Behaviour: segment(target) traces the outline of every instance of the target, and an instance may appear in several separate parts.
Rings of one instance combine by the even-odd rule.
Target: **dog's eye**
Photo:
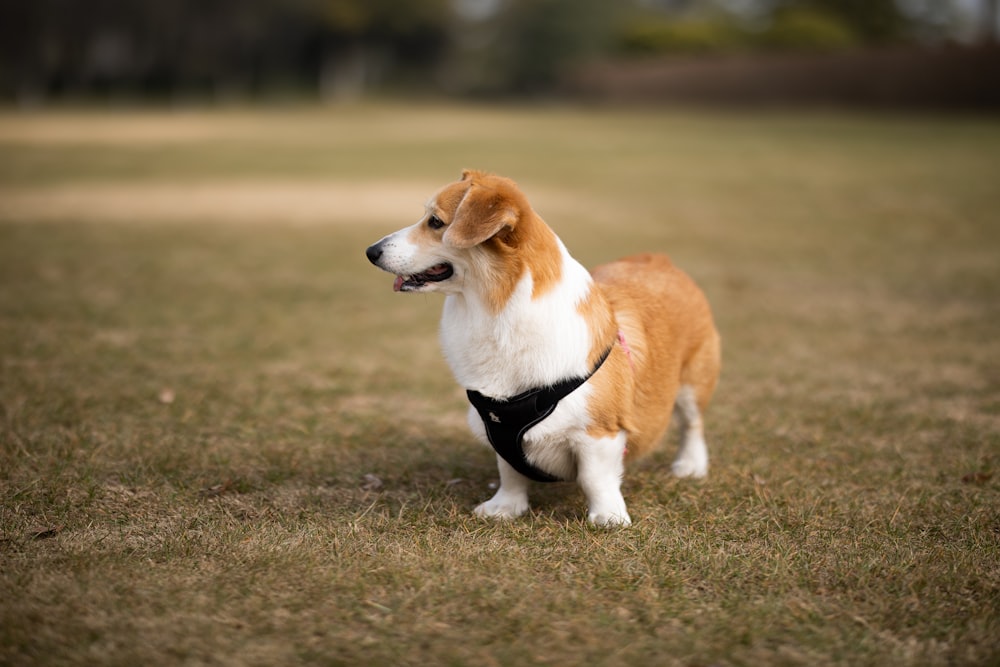
[[[428,220],[428,226],[432,229],[440,229],[446,225],[441,219],[436,216],[431,216]]]

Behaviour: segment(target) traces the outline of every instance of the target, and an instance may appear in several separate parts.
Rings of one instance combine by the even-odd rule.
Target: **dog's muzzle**
[[[452,265],[446,262],[434,265],[420,272],[407,275],[399,274],[391,268],[384,266],[381,260],[384,254],[385,238],[366,249],[366,255],[370,262],[379,268],[392,273],[396,273],[396,279],[393,286],[394,291],[402,292],[418,291],[432,283],[442,282],[451,278],[454,274],[454,269]]]

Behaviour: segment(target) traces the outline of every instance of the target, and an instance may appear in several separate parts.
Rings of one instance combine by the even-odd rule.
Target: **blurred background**
[[[422,665],[1000,665],[1000,55],[997,0],[0,0],[0,665],[353,664]],[[540,491],[532,518],[493,528],[473,521],[470,510],[489,496],[497,471],[492,453],[469,442],[466,393],[451,377],[437,343],[438,299],[400,296],[363,255],[369,243],[424,216],[423,201],[467,166],[509,175],[586,267],[641,250],[665,251],[706,290],[724,341],[724,375],[706,422],[714,471],[702,485],[670,478],[671,447],[629,472],[626,497],[636,525],[628,535],[587,531],[582,498],[570,487]]]
[[[669,101],[727,104],[795,103],[982,108],[1000,107],[998,27],[999,0],[406,0],[97,0],[4,0],[0,5],[0,100],[27,108],[69,100],[108,103],[152,102],[173,104],[258,101],[288,98],[339,101],[378,96],[481,98],[572,98],[592,100]]]

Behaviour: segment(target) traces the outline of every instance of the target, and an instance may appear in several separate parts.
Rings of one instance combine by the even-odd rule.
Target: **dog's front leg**
[[[500,486],[493,498],[481,504],[474,509],[476,516],[503,519],[513,519],[525,513],[529,509],[528,493],[529,479],[518,472],[501,457],[497,455],[497,461],[500,478]]]
[[[619,432],[616,436],[600,438],[587,438],[579,450],[577,463],[578,467],[577,480],[587,498],[589,507],[588,518],[591,523],[598,526],[630,526],[631,522],[624,499],[621,493],[621,484],[624,471],[624,459],[626,436],[625,432]]]

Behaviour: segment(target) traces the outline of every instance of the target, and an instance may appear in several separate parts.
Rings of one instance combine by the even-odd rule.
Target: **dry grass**
[[[1000,125],[993,120],[764,114],[746,117],[642,112],[368,107],[359,109],[167,114],[54,114],[0,117],[0,549],[0,664],[369,664],[1000,665],[1000,224]],[[725,377],[707,420],[714,468],[704,484],[671,479],[667,451],[631,469],[625,488],[635,526],[619,532],[588,528],[580,494],[572,486],[539,487],[532,516],[506,525],[474,521],[469,510],[491,493],[492,454],[471,444],[464,425],[464,403],[436,349],[437,298],[393,295],[388,277],[367,266],[361,251],[370,241],[416,217],[427,192],[470,165],[516,177],[577,256],[590,265],[633,250],[666,249],[703,284],[714,305],[725,343]]]

